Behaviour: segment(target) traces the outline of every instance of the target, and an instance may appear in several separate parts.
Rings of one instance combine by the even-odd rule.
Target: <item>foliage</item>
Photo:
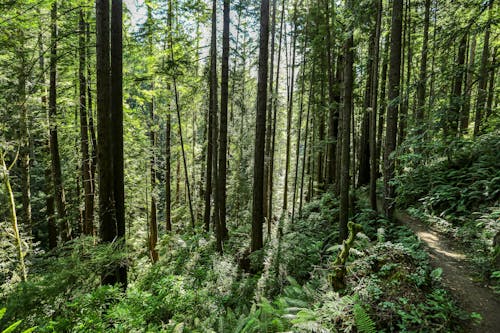
[[[436,229],[452,237],[473,251],[467,251],[475,265],[476,271],[480,278],[487,280],[495,269],[494,265],[495,249],[492,245],[494,236],[500,231],[498,220],[500,216],[498,205],[500,197],[500,138],[498,130],[480,137],[475,141],[463,140],[455,143],[453,150],[449,151],[446,159],[435,157],[433,163],[419,165],[400,176],[398,180],[398,204],[403,207],[411,207],[411,213],[428,222]],[[492,280],[494,286],[499,282]]]

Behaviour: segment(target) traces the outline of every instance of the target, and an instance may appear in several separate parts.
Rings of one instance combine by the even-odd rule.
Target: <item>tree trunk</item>
[[[166,115],[165,134],[166,139],[165,148],[165,208],[165,212],[166,232],[172,232],[171,209],[171,153],[171,105],[169,102]],[[170,85],[166,89],[170,91]]]
[[[497,48],[495,47],[492,54],[492,60],[490,68],[491,68],[490,71],[488,96],[486,104],[486,112],[485,121],[489,120],[488,119],[491,115],[493,111],[493,100],[495,93],[495,71],[497,52]]]
[[[382,66],[381,75],[381,89],[380,98],[381,104],[380,111],[378,116],[377,139],[377,148],[376,155],[378,160],[381,161],[382,147],[383,136],[384,122],[384,117],[387,107],[386,93],[387,89],[387,76],[388,68],[389,46],[390,45],[389,38],[389,33],[386,33],[384,40],[385,45],[384,46]],[[381,176],[380,169],[377,172],[377,176],[380,177]]]
[[[328,136],[326,182],[327,186],[333,186],[335,179],[336,153],[336,144],[338,133],[338,105],[335,96],[334,60],[333,61],[332,50],[333,45],[330,20],[330,10],[329,6],[330,0],[325,0],[326,16],[327,27],[326,28],[327,32],[326,43],[327,52],[328,82]]]
[[[266,130],[265,153],[264,186],[264,216],[267,222],[268,228],[268,236],[270,236],[270,229],[272,212],[269,211],[269,196],[270,188],[269,184],[270,180],[270,166],[272,134],[272,121],[274,96],[273,83],[274,66],[275,44],[276,22],[277,1],[273,0],[272,5],[271,37],[271,50],[270,57],[269,80],[269,91],[267,111]]]
[[[425,0],[425,8],[424,23],[423,40],[421,56],[420,68],[419,77],[417,88],[417,105],[415,117],[417,129],[417,135],[420,136],[423,134],[423,126],[425,110],[425,102],[427,83],[427,68],[428,48],[429,30],[430,8],[430,4],[431,0]]]
[[[221,108],[219,132],[218,172],[218,177],[217,179],[218,187],[217,191],[218,195],[217,199],[218,203],[219,213],[218,211],[219,228],[217,231],[217,237],[218,241],[221,245],[219,247],[220,253],[222,253],[222,241],[228,239],[228,232],[226,224],[226,183],[227,161],[227,125],[229,82],[229,36],[230,14],[230,0],[224,0],[223,17],[223,30],[222,53],[221,86]]]
[[[491,19],[493,4],[493,0],[490,3],[488,13],[489,17],[487,27],[486,27],[483,45],[483,50],[481,60],[481,64],[479,76],[478,88],[476,106],[476,111],[474,129],[474,137],[477,137],[480,133],[482,120],[485,107],[486,98],[487,92],[486,92],[488,76],[488,72],[489,46]]]
[[[471,41],[469,41],[469,56],[466,75],[466,85],[464,93],[464,104],[460,116],[460,131],[462,135],[467,134],[469,125],[469,121],[471,104],[471,97],[472,87],[474,83],[473,79],[474,75],[473,71],[475,60],[476,38],[473,34],[471,37]]]
[[[46,165],[44,175],[45,186],[44,186],[46,209],[47,228],[48,236],[48,243],[49,249],[57,248],[57,225],[55,219],[54,194],[52,175],[51,160]],[[40,28],[38,37],[39,51],[39,64],[41,75],[41,109],[47,121],[47,125],[51,126],[49,116],[47,112],[47,95],[45,71],[45,62],[43,50],[43,45],[42,22],[40,22]],[[50,157],[51,150],[50,147],[50,132],[47,132],[46,141],[44,147],[45,155]]]
[[[124,170],[123,119],[123,35],[122,29],[123,21],[122,17],[123,9],[122,0],[112,0],[111,27],[111,123],[113,158],[113,191],[116,219],[118,241],[123,242],[120,246],[125,246],[125,233],[126,229],[125,218]],[[126,287],[127,281],[127,272],[126,267],[122,265],[118,269],[118,281]]]
[[[31,200],[31,173],[30,150],[30,136],[28,119],[27,96],[26,87],[27,79],[27,75],[26,71],[28,67],[27,60],[23,50],[25,45],[24,33],[21,31],[22,39],[22,49],[19,55],[20,59],[20,66],[18,76],[18,107],[21,112],[21,117],[19,125],[19,140],[20,144],[19,155],[19,159],[21,166],[21,174],[20,174],[22,198],[22,220],[26,228],[27,234],[32,235],[32,223]]]
[[[382,0],[378,0],[375,4],[375,9],[377,13],[375,32],[374,53],[372,75],[371,103],[372,111],[370,115],[370,124],[369,137],[370,143],[369,147],[370,151],[370,203],[372,210],[377,211],[376,184],[378,169],[378,165],[379,161],[376,152],[377,110],[378,112],[378,89],[379,67],[379,57],[381,26],[383,4]]]
[[[304,142],[304,147],[302,161],[301,180],[299,200],[299,217],[302,216],[303,201],[304,183],[305,176],[306,164],[308,145],[309,132],[310,114],[311,104],[313,92],[313,87],[312,83],[315,76],[315,68],[313,62],[313,68],[311,72],[311,77],[310,81],[309,94],[307,109],[306,120]]]
[[[269,187],[268,198],[268,214],[272,215],[273,209],[273,197],[274,175],[274,159],[276,139],[277,114],[278,108],[278,96],[279,86],[280,70],[280,66],[277,66],[276,72],[276,76],[273,105],[273,111],[272,138],[270,156],[269,182],[268,187]],[[280,22],[280,31],[278,47],[278,53],[277,64],[281,64],[281,57],[282,43],[284,24],[285,1],[283,0],[281,5]]]
[[[486,87],[488,80],[488,59],[490,55],[490,40],[491,18],[491,13],[493,10],[493,0],[492,0],[489,7],[488,12],[488,23],[486,27],[486,31],[484,32],[483,53],[481,57],[481,67],[479,71],[479,81],[477,89],[476,112],[476,119],[474,125],[474,137],[478,136],[481,132],[481,125],[486,99]]]
[[[2,172],[1,174],[4,185],[5,192],[8,196],[9,200],[9,211],[12,227],[12,233],[14,237],[16,244],[16,248],[18,256],[19,263],[19,267],[21,271],[21,277],[24,282],[27,280],[27,275],[24,258],[25,254],[22,247],[22,243],[21,237],[19,232],[17,216],[16,211],[16,206],[14,198],[14,194],[11,187],[9,176],[9,169],[6,164],[4,158],[4,153],[2,147],[0,147],[0,168]]]
[[[335,194],[340,196],[340,185],[341,165],[342,143],[342,132],[343,116],[342,107],[343,109],[342,100],[342,88],[344,80],[343,74],[344,68],[344,59],[343,52],[339,52],[337,59],[336,76],[337,86],[335,92],[336,101],[338,117],[338,123],[336,149],[337,157],[336,155],[335,174]]]
[[[216,122],[215,117],[217,110],[217,63],[216,65],[217,57],[217,51],[216,47],[217,41],[216,13],[217,7],[217,2],[214,0],[212,3],[212,18],[211,39],[210,58],[209,81],[209,103],[207,149],[206,189],[205,190],[205,211],[204,216],[205,230],[209,232],[210,224],[211,206],[212,184],[215,180],[211,178],[217,165],[213,165],[214,159],[214,151],[216,147],[214,139],[216,129],[213,127]]]
[[[81,167],[84,195],[84,209],[83,234],[88,235],[93,235],[93,199],[91,179],[92,176],[90,166],[91,160],[89,154],[89,143],[87,115],[87,108],[86,104],[87,100],[87,84],[85,75],[86,67],[86,50],[85,27],[84,12],[81,8],[79,15],[79,71],[79,81],[80,125],[80,148],[82,156],[82,163]]]
[[[444,130],[445,137],[451,138],[455,137],[458,131],[459,119],[460,110],[462,105],[462,89],[464,70],[466,51],[466,45],[467,37],[465,33],[461,39],[459,45],[458,53],[454,70],[455,72],[452,86],[452,90],[450,100],[450,104],[449,109],[446,115],[443,128]]]
[[[294,3],[294,17],[293,21],[294,28],[293,32],[292,53],[291,76],[290,80],[289,95],[287,116],[286,139],[286,148],[285,175],[284,179],[283,200],[283,210],[282,214],[287,217],[288,213],[287,210],[288,204],[288,181],[290,165],[291,136],[291,129],[293,109],[293,97],[294,89],[296,52],[297,30],[296,24],[297,0]]]
[[[54,183],[55,202],[57,209],[60,235],[63,242],[68,241],[71,237],[71,230],[66,215],[66,203],[62,177],[61,165],[59,151],[57,125],[57,56],[57,42],[58,38],[57,15],[57,1],[54,1],[52,6],[51,15],[51,36],[50,59],[49,109],[51,162],[52,176]]]
[[[344,105],[342,119],[342,134],[340,182],[340,205],[339,218],[340,222],[339,229],[339,239],[346,239],[348,234],[347,226],[349,214],[349,201],[350,179],[349,175],[350,167],[350,154],[351,114],[353,103],[353,91],[354,75],[353,71],[354,55],[353,49],[354,45],[354,38],[353,40],[354,29],[353,22],[347,28],[348,35],[345,44],[344,89]],[[352,0],[346,0],[346,6],[349,11],[353,11],[353,4]]]
[[[299,115],[297,125],[297,133],[296,156],[295,166],[294,185],[293,189],[292,212],[292,216],[291,221],[294,222],[295,214],[296,201],[298,181],[298,177],[300,156],[300,149],[302,129],[303,107],[304,107],[303,102],[305,91],[305,87],[306,75],[305,71],[306,65],[307,53],[306,49],[307,45],[307,35],[306,33],[304,40],[303,48],[302,49],[304,53],[303,56],[301,77],[300,100],[300,104]],[[307,32],[307,26],[306,29]]]
[[[189,175],[187,165],[186,155],[183,136],[181,117],[181,112],[179,100],[179,95],[177,87],[177,76],[175,72],[175,65],[176,65],[174,53],[173,40],[173,30],[172,15],[169,15],[169,21],[168,19],[169,28],[172,33],[169,35],[170,57],[171,64],[174,66],[174,73],[172,77],[174,92],[174,99],[177,116],[178,124],[179,136],[181,148],[184,170],[185,182],[191,221],[191,228],[194,233],[195,230],[195,217],[192,204],[192,200],[191,193]],[[169,7],[173,10],[172,0],[169,0]]]
[[[389,86],[389,99],[387,111],[386,134],[386,139],[384,157],[384,210],[387,217],[392,220],[394,209],[394,199],[395,189],[393,184],[391,183],[395,176],[395,159],[392,155],[396,147],[398,112],[399,105],[396,102],[400,95],[401,42],[402,28],[402,18],[403,0],[393,0],[391,32],[390,55]]]
[[[264,217],[263,210],[264,180],[263,182],[264,170],[265,140],[266,120],[267,94],[268,62],[269,19],[269,0],[261,0],[260,13],[260,37],[258,78],[257,101],[256,123],[254,159],[253,201],[252,214],[252,227],[251,252],[259,250],[263,247],[263,238],[262,225]]]
[[[401,111],[399,115],[399,121],[400,121],[398,129],[399,130],[397,144],[401,145],[406,138],[408,114],[409,110],[409,94],[411,75],[411,63],[412,59],[411,38],[411,0],[406,0],[405,10],[404,27],[402,54],[403,58],[402,62],[403,62],[401,70],[401,83],[400,92],[401,100],[400,105]],[[405,64],[404,55],[405,48],[407,59]],[[406,80],[406,83],[402,82]]]
[[[367,63],[366,67],[367,75],[363,108],[364,109],[361,127],[361,133],[359,151],[359,169],[357,186],[363,186],[368,184],[370,179],[370,116],[373,112],[372,103],[373,77],[378,74],[373,72],[374,68],[373,67],[375,47],[376,30],[377,28],[375,24],[371,33],[370,38]]]
[[[149,236],[148,245],[150,258],[154,264],[158,261],[159,257],[158,252],[156,248],[158,240],[157,204],[157,177],[156,173],[157,165],[156,161],[157,139],[156,127],[157,121],[155,110],[156,105],[154,96],[155,86],[155,77],[154,73],[151,73],[150,91],[152,94],[151,100],[147,104],[149,111],[150,122],[149,123],[150,155],[150,187],[151,195],[149,221]],[[154,57],[153,30],[153,26],[152,9],[150,5],[147,5],[147,17],[146,24],[147,42],[149,50],[149,56]]]

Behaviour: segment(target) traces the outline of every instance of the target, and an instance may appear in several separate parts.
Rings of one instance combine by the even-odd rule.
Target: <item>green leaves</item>
[[[22,320],[18,320],[9,326],[7,328],[3,329],[1,333],[10,333],[15,331],[18,326],[22,323]],[[2,308],[1,310],[0,308],[0,321],[4,316],[5,314],[7,309],[6,308]],[[29,333],[33,332],[36,328],[37,327],[33,327],[23,331],[22,333]]]

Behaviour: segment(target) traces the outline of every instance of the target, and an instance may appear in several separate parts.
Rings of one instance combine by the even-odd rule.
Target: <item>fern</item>
[[[14,331],[22,322],[22,320],[19,320],[15,322],[8,327],[3,330],[2,329],[2,333],[10,333]],[[2,308],[1,310],[0,308],[0,319],[2,319],[6,312],[6,308]],[[33,327],[23,331],[22,333],[29,333],[33,332],[36,328],[37,327]]]
[[[364,333],[374,333],[376,332],[375,325],[374,321],[371,319],[363,307],[358,303],[356,303],[353,308],[353,311],[355,323],[357,328],[359,332]]]

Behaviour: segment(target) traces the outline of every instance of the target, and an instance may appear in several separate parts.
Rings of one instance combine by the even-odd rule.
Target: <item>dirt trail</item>
[[[395,217],[399,222],[409,227],[427,246],[431,261],[432,267],[441,267],[443,271],[442,278],[443,283],[450,291],[461,307],[468,312],[475,312],[481,314],[483,320],[478,326],[470,327],[470,332],[493,333],[500,333],[500,303],[497,296],[488,288],[472,281],[471,273],[475,270],[467,261],[464,253],[450,240],[443,235],[431,230],[419,220],[410,216],[405,212],[396,210]]]

